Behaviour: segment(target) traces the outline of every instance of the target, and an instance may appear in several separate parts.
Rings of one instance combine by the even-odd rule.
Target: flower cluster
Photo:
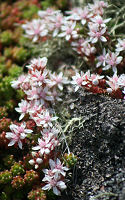
[[[27,34],[33,39],[33,42],[35,42],[40,38],[38,37],[43,37],[47,35],[48,32],[46,28],[45,29],[45,24],[43,24],[41,20],[37,19],[39,20],[33,19],[32,22],[28,23],[24,25],[22,25],[23,29],[25,29]]]
[[[103,50],[103,54],[98,57],[97,58],[98,61],[96,67],[103,66],[102,70],[103,69],[104,70],[108,70],[109,68],[113,68],[112,69],[114,73],[118,71],[117,70],[116,66],[121,63],[121,62],[123,58],[122,56],[119,56],[119,52],[112,52],[109,50],[107,54],[104,48]]]
[[[29,162],[30,164],[35,166],[35,168],[36,170],[39,166],[39,164],[43,163],[44,159],[46,159],[47,156],[51,155],[51,152],[54,151],[55,147],[57,147],[59,145],[59,141],[57,137],[58,137],[59,130],[58,130],[54,128],[52,128],[47,129],[43,129],[43,132],[41,132],[42,136],[41,138],[38,138],[38,145],[32,148],[33,152],[32,153],[32,157],[33,157]]]
[[[59,38],[63,38],[70,46],[73,51],[77,52],[78,55],[82,57],[85,62],[88,66],[86,66],[92,69],[94,73],[90,75],[89,71],[85,73],[85,78],[83,74],[76,73],[76,76],[73,77],[73,84],[77,83],[76,91],[81,85],[93,92],[98,93],[106,93],[111,94],[114,90],[110,83],[112,82],[112,77],[107,76],[106,78],[102,73],[107,73],[111,72],[113,77],[118,74],[118,79],[122,80],[119,71],[119,69],[124,72],[124,61],[123,57],[125,49],[125,39],[118,38],[115,42],[112,39],[112,35],[109,34],[110,29],[109,29],[108,25],[112,19],[110,18],[105,18],[105,8],[108,8],[108,4],[103,1],[94,0],[93,4],[89,4],[83,8],[81,7],[74,8],[71,10],[65,12],[65,15],[62,14],[60,10],[56,10],[48,8],[46,11],[39,11],[38,14],[39,18],[34,21],[28,22],[22,26],[26,33],[26,37],[30,38],[34,41],[34,36],[29,33],[29,29],[37,28],[35,24],[41,22],[44,27],[44,31],[46,31],[46,41],[55,37],[59,39]],[[121,91],[120,96],[116,95],[118,98],[124,98],[124,91],[125,85],[123,84],[123,80],[122,85],[117,82],[117,89],[119,88]],[[42,41],[42,36],[40,36],[40,31],[38,32],[39,36],[35,42]],[[60,90],[62,88],[61,84],[57,84]],[[107,87],[110,86],[111,90]],[[124,74],[121,76],[124,77]],[[45,74],[46,77],[46,71]]]
[[[84,55],[89,57],[90,56],[96,52],[96,48],[92,45],[90,43],[88,39],[79,39],[79,40],[75,42],[75,41],[71,43],[71,44],[73,48],[73,50],[75,50],[79,55],[84,56]]]
[[[39,167],[43,167],[45,163],[49,162],[49,160],[54,153],[55,148],[60,144],[58,137],[59,130],[53,126],[58,117],[54,116],[54,112],[51,108],[51,103],[53,103],[57,100],[61,101],[60,95],[58,98],[58,91],[63,91],[63,85],[68,83],[67,77],[63,77],[63,73],[61,71],[59,74],[53,73],[46,69],[47,61],[47,57],[40,58],[31,60],[30,64],[26,66],[28,69],[28,74],[24,74],[20,76],[17,80],[12,81],[12,87],[16,89],[22,89],[25,95],[25,99],[22,99],[18,106],[15,110],[20,114],[19,120],[25,119],[32,120],[36,127],[39,127],[39,132],[41,135],[38,139],[38,144],[32,148],[31,158],[28,163],[37,170]],[[28,135],[32,135],[33,133],[32,127],[27,130],[27,123],[23,122],[15,124],[11,124],[10,127],[11,132],[6,132],[6,138],[10,141],[8,146],[16,145],[21,149],[23,148],[23,144]],[[66,186],[63,182],[63,186],[58,184],[59,189],[65,189]],[[63,169],[68,169],[61,165],[60,161],[57,158],[58,164]],[[59,182],[59,172],[58,175],[58,181],[61,185],[61,176]],[[61,173],[63,177],[65,174],[62,170]],[[56,192],[57,196],[61,192]],[[57,172],[56,174],[55,176],[57,176]]]
[[[122,91],[124,94],[125,82],[125,74],[118,76],[116,71],[113,76],[114,77],[111,77],[107,76],[107,79],[104,79],[104,76],[101,76],[97,74],[90,74],[90,71],[85,72],[87,73],[80,72],[82,73],[80,75],[77,71],[75,75],[75,76],[72,77],[73,81],[71,82],[74,86],[75,84],[75,91],[76,91],[81,87],[85,88],[85,89],[94,93],[101,93],[99,94],[106,93],[111,94],[111,96],[113,96],[117,98],[123,98],[123,96]],[[117,96],[118,95],[120,96]]]
[[[13,146],[14,144],[18,144],[19,148],[22,149],[22,142],[26,137],[27,133],[32,133],[32,130],[30,129],[26,129],[26,125],[27,124],[23,123],[22,124],[18,126],[19,125],[13,124],[11,124],[10,127],[11,132],[6,132],[6,138],[10,140],[10,144],[9,142],[8,146]]]
[[[27,22],[27,24],[23,24],[22,27],[25,31],[27,35],[26,36],[33,39],[31,41],[35,42],[42,39],[44,35],[45,36],[49,37],[50,33],[53,37],[63,37],[68,41],[69,41],[80,38],[79,29],[78,27],[77,29],[77,23],[81,23],[79,24],[83,26],[88,23],[88,34],[90,37],[90,42],[95,43],[99,40],[103,41],[101,42],[106,42],[107,40],[104,35],[106,34],[106,29],[107,31],[106,23],[110,22],[110,18],[108,19],[104,19],[102,18],[103,10],[104,7],[107,7],[107,4],[103,3],[103,0],[102,3],[96,2],[95,5],[90,4],[82,9],[83,8],[74,8],[74,9],[70,11],[66,11],[66,14],[70,15],[68,16],[64,16],[61,12],[60,10],[55,11],[55,10],[49,8],[45,11],[39,11],[38,13],[39,19],[33,20],[31,22]]]
[[[59,159],[57,158],[56,162],[51,159],[49,159],[49,161],[50,169],[48,170],[49,169],[44,169],[43,171],[45,174],[45,176],[42,181],[45,181],[47,184],[43,187],[41,188],[44,190],[48,190],[53,189],[53,193],[57,195],[60,195],[61,194],[60,191],[66,189],[66,186],[63,180],[66,174],[65,170],[66,171],[68,171],[68,168],[63,166],[63,165]]]
[[[49,107],[50,104],[55,102],[55,100],[60,101],[61,101],[60,94],[58,91],[62,91],[63,89],[63,84],[67,84],[68,82],[67,78],[63,77],[63,73],[61,71],[58,75],[55,73],[51,73],[46,69],[47,59],[46,57],[42,57],[44,58],[33,59],[30,64],[30,65],[27,66],[28,70],[28,75],[25,74],[20,76],[17,80],[13,81],[12,82],[12,86],[16,89],[22,89],[26,96],[26,99],[21,100],[21,101],[18,105],[20,106],[14,109],[20,113],[19,121],[20,120],[21,120],[27,116],[35,122],[37,126],[41,127],[41,131],[42,129],[43,128],[48,128],[53,126],[53,122],[58,119],[57,118],[56,116],[53,116],[53,112]]]
[[[79,88],[79,87],[83,87],[87,89],[96,93],[101,93],[102,89],[101,91],[101,86],[103,86],[103,77],[105,76],[101,76],[97,74],[90,74],[90,71],[85,72],[87,73],[80,72],[82,73],[80,75],[77,71],[76,74],[76,75],[72,77],[73,81],[71,83],[76,86],[75,89],[76,92]],[[100,90],[98,92],[93,90],[96,88],[98,88],[95,86],[98,86]]]

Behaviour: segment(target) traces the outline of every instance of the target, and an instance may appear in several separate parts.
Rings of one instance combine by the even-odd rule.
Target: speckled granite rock
[[[74,170],[73,177],[71,181],[68,185],[67,195],[58,199],[85,200],[97,199],[108,200],[124,200],[125,194],[125,101],[118,99],[113,99],[107,96],[97,95],[80,90],[76,93],[72,92],[68,92],[65,96],[65,100],[62,105],[66,108],[70,114],[70,119],[75,118],[81,118],[80,122],[82,125],[80,126],[79,122],[73,123],[71,128],[73,129],[72,135],[72,139],[70,143],[70,148],[73,153],[78,156],[78,162]],[[67,135],[72,134],[67,129]]]

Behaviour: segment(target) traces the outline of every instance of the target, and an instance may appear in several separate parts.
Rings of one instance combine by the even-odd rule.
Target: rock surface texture
[[[81,119],[72,124],[67,131],[67,136],[71,137],[70,136],[71,129],[72,131],[71,141],[69,146],[71,151],[78,157],[78,162],[74,169],[73,174],[73,178],[69,184],[67,192],[67,197],[63,197],[58,199],[65,200],[63,199],[76,200],[101,200],[125,200],[125,101],[118,99],[113,99],[107,96],[98,95],[90,93],[85,92],[82,90],[76,93],[70,92],[65,96],[65,102],[62,103],[70,113],[70,119],[77,118]]]

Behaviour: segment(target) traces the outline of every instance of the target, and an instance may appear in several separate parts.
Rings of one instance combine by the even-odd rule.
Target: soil
[[[58,200],[100,200],[125,200],[125,101],[118,99],[113,99],[107,96],[98,95],[86,92],[81,89],[74,93],[70,88],[65,96],[65,100],[62,105],[69,112],[70,116],[70,120],[80,118],[77,122],[77,120],[72,123],[67,130],[66,134],[70,139],[70,134],[72,134],[69,144],[70,149],[78,158],[77,164],[72,171],[73,175],[74,176],[70,176],[70,171],[67,179],[70,181],[66,184],[68,185],[67,191]]]

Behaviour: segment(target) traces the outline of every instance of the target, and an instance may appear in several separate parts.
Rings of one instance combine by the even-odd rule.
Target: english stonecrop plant
[[[46,183],[42,186],[42,190],[51,190],[52,188],[54,194],[59,195],[61,194],[61,190],[66,189],[66,186],[64,180],[66,173],[64,172],[68,170],[67,166],[63,166],[63,164],[57,156],[57,149],[60,144],[59,134],[60,130],[57,128],[56,121],[59,117],[56,117],[52,108],[51,109],[51,104],[57,101],[63,101],[60,97],[60,93],[63,89],[63,84],[67,84],[68,82],[67,78],[63,76],[63,74],[61,71],[59,74],[53,73],[46,69],[47,61],[47,57],[42,57],[44,58],[33,59],[30,64],[26,66],[28,69],[28,73],[20,75],[17,80],[12,81],[12,87],[16,89],[22,89],[26,97],[19,102],[19,107],[14,109],[20,114],[19,121],[24,120],[19,123],[11,123],[10,128],[10,132],[6,132],[5,138],[7,138],[9,147],[13,146],[18,147],[23,150],[23,145],[28,145],[28,141],[29,135],[35,134],[31,128],[27,129],[27,125],[24,121],[27,119],[31,119],[35,124],[39,128],[38,141],[35,146],[30,149],[32,149],[31,154],[31,158],[28,163],[36,170],[43,169],[43,177],[45,173],[45,176],[41,181]],[[24,180],[19,176],[18,179],[14,179],[12,183],[16,185],[15,181],[20,184],[24,183]],[[50,169],[44,169],[44,167],[48,167],[48,163],[50,165]]]
[[[35,17],[38,14],[36,14],[40,8],[40,5],[38,1],[31,0],[30,2],[23,0],[16,0],[18,1],[13,1],[10,5],[9,1],[5,1],[1,2],[0,9],[0,98],[0,110],[3,105],[6,109],[9,116],[11,112],[11,115],[14,111],[14,108],[17,103],[20,99],[20,94],[15,94],[15,92],[12,88],[10,83],[13,79],[13,78],[17,77],[22,73],[23,69],[23,65],[26,61],[28,58],[32,57],[32,51],[30,47],[29,50],[26,46],[27,41],[28,42],[26,38],[24,38],[22,33],[23,31],[20,26],[15,25],[18,23],[21,24],[23,19],[23,24],[26,19],[31,19]],[[26,12],[28,16],[25,16]]]
[[[38,11],[39,18],[26,23],[21,26],[25,31],[27,37],[31,39],[35,43],[43,43],[50,40],[59,40],[62,46],[67,42],[67,47],[71,50],[73,54],[77,53],[77,57],[81,58],[82,62],[84,63],[83,67],[88,68],[88,71],[84,71],[79,72],[76,67],[75,71],[76,75],[72,77],[73,79],[72,84],[75,85],[75,91],[77,91],[79,87],[82,87],[89,91],[94,93],[107,94],[113,97],[124,99],[125,77],[124,73],[125,69],[124,57],[125,47],[125,39],[114,36],[112,24],[112,18],[105,18],[105,11],[110,6],[107,2],[95,0],[93,4],[88,4],[87,6],[74,8],[70,11],[66,11],[65,15],[59,10],[54,10],[49,8],[45,11]],[[75,57],[76,60],[76,54]]]
[[[14,120],[4,119],[0,121],[0,144],[1,148],[8,150],[10,154],[4,158],[4,164],[0,166],[0,186],[3,190],[1,198],[8,198],[12,195],[18,195],[13,198],[24,199],[29,199],[33,200],[38,199],[43,200],[53,192],[56,195],[61,195],[61,193],[66,187],[66,172],[77,162],[77,157],[69,151],[63,155],[60,149],[62,138],[65,140],[65,135],[61,136],[61,129],[58,122],[57,112],[52,108],[58,101],[58,105],[63,101],[62,96],[64,85],[71,84],[75,89],[75,93],[80,87],[94,93],[110,95],[116,98],[125,99],[125,64],[124,60],[125,42],[124,38],[115,37],[112,33],[112,19],[105,16],[105,10],[109,6],[106,2],[95,0],[93,3],[83,7],[78,7],[66,12],[65,15],[59,10],[55,10],[51,8],[43,11],[38,11],[39,18],[33,20],[22,25],[25,32],[25,36],[32,40],[34,46],[43,45],[50,41],[57,42],[57,46],[71,52],[75,59],[79,59],[82,61],[81,68],[71,66],[69,70],[69,74],[64,76],[63,70],[66,66],[62,66],[62,71],[59,73],[50,71],[47,67],[47,64],[49,55],[39,57],[30,60],[29,64],[26,64],[25,68],[27,72],[20,73],[17,65],[8,71],[12,78],[5,80],[5,89],[7,90],[11,83],[12,88],[16,90],[21,98],[21,102],[19,102],[15,109],[20,120]],[[22,48],[16,48],[14,52],[13,57],[16,61],[23,60],[25,52]],[[20,156],[20,160],[17,161],[17,156],[14,150],[16,150]],[[6,55],[10,57],[10,49],[6,49]],[[67,77],[72,74],[70,82]],[[0,113],[3,117],[3,111],[1,107]],[[20,192],[14,194],[15,188]],[[9,192],[6,188],[6,184],[9,188]],[[5,70],[2,65],[1,70]],[[7,97],[10,92],[6,92]],[[4,166],[8,169],[4,171]],[[16,77],[18,71],[19,77]],[[25,194],[22,192],[24,188]]]

